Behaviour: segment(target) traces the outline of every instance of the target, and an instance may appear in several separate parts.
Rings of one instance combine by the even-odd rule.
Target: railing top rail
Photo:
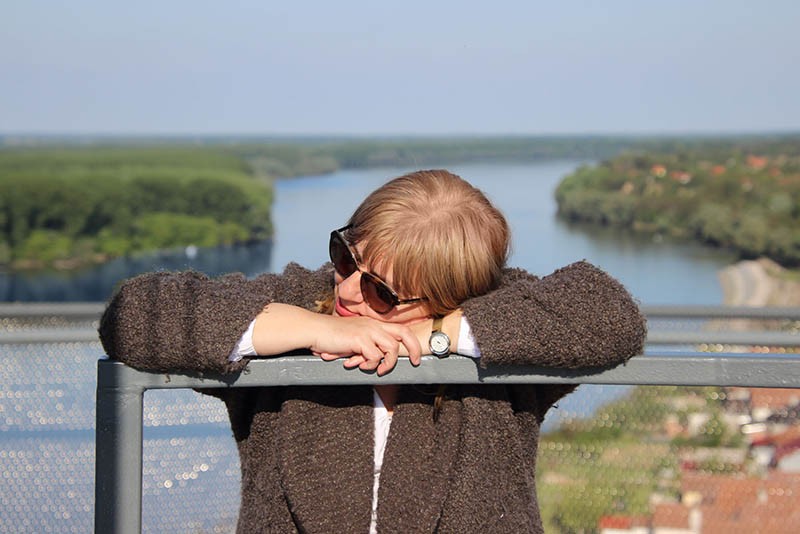
[[[17,318],[42,317],[47,317],[54,316],[76,318],[99,318],[107,305],[102,302],[58,302],[54,303],[50,302],[36,302],[32,303],[26,302],[24,303],[0,303],[0,317]]]
[[[646,305],[645,305],[640,308],[644,315],[650,318],[658,317],[669,318],[695,318],[699,319],[710,318],[742,318],[765,319],[781,319],[800,320],[800,307],[749,307],[727,306]]]
[[[725,386],[778,387],[800,388],[800,359],[790,356],[759,356],[735,354],[679,353],[661,352],[637,357],[618,367],[573,370],[523,366],[481,368],[476,360],[456,355],[443,359],[424,357],[421,365],[415,368],[405,359],[399,361],[396,368],[389,374],[383,377],[357,370],[345,370],[339,362],[326,362],[312,355],[291,356],[252,360],[245,372],[235,375],[206,375],[148,372],[133,369],[119,362],[104,360],[98,361],[98,388],[133,389],[152,389],[328,385],[420,384],[447,383],[494,384],[592,384]]]

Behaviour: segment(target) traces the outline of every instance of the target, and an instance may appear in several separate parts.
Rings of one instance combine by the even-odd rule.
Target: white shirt
[[[371,520],[369,534],[377,534],[377,510],[379,482],[384,454],[392,418],[376,391],[373,389],[374,421],[374,433],[375,437],[374,450],[374,476]],[[480,358],[480,352],[474,340],[467,319],[462,315],[460,326],[459,336],[456,345],[456,353],[475,358]],[[238,361],[243,357],[257,355],[253,345],[253,333],[256,320],[254,319],[249,325],[228,359],[233,362]]]
[[[374,471],[373,494],[371,518],[369,534],[377,534],[377,508],[378,500],[379,482],[385,449],[392,419],[392,416],[385,407],[377,392],[373,388],[374,416],[374,433],[375,437],[374,450]]]

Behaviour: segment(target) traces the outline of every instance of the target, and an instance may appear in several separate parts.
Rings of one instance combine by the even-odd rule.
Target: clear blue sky
[[[485,1],[319,2],[148,0],[138,2],[7,0],[0,5],[0,133],[243,134],[510,134],[636,132],[722,132],[800,130],[800,3],[795,0],[761,2],[728,0],[651,2],[647,1],[489,2]]]

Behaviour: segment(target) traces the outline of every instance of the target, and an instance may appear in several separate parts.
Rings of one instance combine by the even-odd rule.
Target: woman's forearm
[[[253,331],[253,346],[257,354],[263,356],[268,356],[280,354],[294,350],[311,347],[313,340],[314,324],[321,316],[316,313],[291,305],[279,303],[270,303],[257,315]]]

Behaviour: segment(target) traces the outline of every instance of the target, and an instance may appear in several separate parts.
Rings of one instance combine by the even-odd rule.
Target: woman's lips
[[[335,301],[335,307],[336,311],[339,316],[346,317],[357,316],[358,314],[351,311],[344,307],[341,303],[339,297]]]

